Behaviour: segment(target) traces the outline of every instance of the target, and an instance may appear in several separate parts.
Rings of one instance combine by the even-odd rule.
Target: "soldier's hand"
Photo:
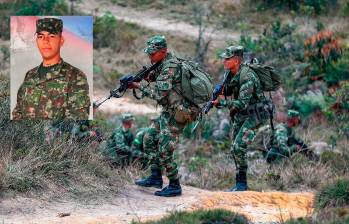
[[[128,87],[130,89],[139,89],[140,87],[140,83],[136,82],[133,82],[129,84]]]
[[[297,152],[300,152],[302,150],[302,146],[297,144],[296,147]]]
[[[221,101],[217,98],[216,100],[212,101],[211,101],[214,107],[215,105],[215,107],[219,106],[220,102]]]
[[[230,116],[232,117],[236,116],[235,115],[238,111],[239,110],[235,107],[231,107],[233,108],[230,108]]]
[[[90,133],[90,137],[96,137],[97,135],[95,131],[91,131]]]

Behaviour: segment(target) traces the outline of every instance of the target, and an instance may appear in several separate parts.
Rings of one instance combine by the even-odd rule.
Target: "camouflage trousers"
[[[248,165],[247,160],[247,149],[253,142],[256,136],[256,132],[259,127],[266,124],[268,119],[258,120],[254,117],[249,117],[245,119],[235,119],[233,124],[232,141],[230,150],[234,160],[236,166],[237,172],[246,173]]]
[[[173,116],[172,116],[167,112],[162,112],[160,116],[160,129],[158,133],[158,143],[157,147],[154,147],[154,143],[156,143],[154,136],[145,136],[144,141],[145,150],[148,155],[150,155],[151,160],[150,165],[152,169],[158,169],[165,170],[167,177],[171,180],[178,179],[178,166],[175,160],[174,155],[174,151],[176,148],[178,141],[178,137],[181,132],[183,128],[179,127],[175,121]]]

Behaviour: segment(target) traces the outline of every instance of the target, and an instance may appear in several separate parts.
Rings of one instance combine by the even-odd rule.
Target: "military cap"
[[[130,113],[124,113],[123,115],[122,113],[121,120],[123,122],[128,121],[135,120],[134,116]]]
[[[52,34],[58,34],[62,32],[63,28],[63,22],[61,19],[53,18],[41,18],[43,19],[38,19],[36,22],[36,33],[43,32],[41,31],[46,31]]]
[[[295,110],[293,110],[291,109],[287,111],[287,115],[289,118],[298,117],[299,117],[299,112]]]
[[[222,54],[220,54],[221,59],[222,58],[230,58],[234,56],[242,56],[243,54],[243,50],[244,50],[243,46],[229,46],[229,48],[228,46]]]
[[[148,39],[147,43],[147,47],[145,49],[144,47],[144,52],[148,54],[151,54],[163,48],[166,48],[167,46],[166,40],[164,36],[158,35],[157,35]]]

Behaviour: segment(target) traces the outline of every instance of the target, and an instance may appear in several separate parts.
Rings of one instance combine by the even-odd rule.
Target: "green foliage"
[[[349,206],[349,179],[347,178],[339,178],[339,179],[325,186],[321,189],[319,191],[316,195],[315,200],[315,206],[317,209],[321,209],[330,207],[334,207]]]
[[[308,92],[302,95],[298,95],[292,96],[289,99],[290,103],[292,104],[294,108],[298,110],[302,115],[307,116],[311,114],[313,112],[317,110],[325,110],[325,109],[328,105],[325,97],[321,91],[315,91],[317,92],[311,91],[309,90]]]
[[[117,51],[126,50],[130,50],[139,33],[142,33],[142,30],[137,25],[116,20],[116,19],[112,13],[108,12],[101,16],[95,18],[93,31],[94,35],[94,48],[98,48],[109,47]]]
[[[201,168],[204,168],[208,166],[208,160],[202,156],[198,155],[191,157],[189,161],[188,166],[190,172],[194,172]]]
[[[344,5],[342,9],[342,12],[344,16],[349,16],[349,1],[347,1]]]
[[[203,223],[208,224],[232,224],[230,223],[239,224],[246,224],[249,222],[245,216],[221,209],[215,209],[213,210],[199,210],[192,212],[180,212],[176,211],[172,213],[168,216],[158,221],[154,221],[144,222],[144,224],[167,224],[182,223],[199,224]],[[132,222],[136,224],[140,222]]]
[[[67,15],[68,13],[68,7],[64,1],[62,0],[31,0],[25,1],[27,0],[19,0],[21,1],[16,1],[16,2],[13,7],[16,9],[15,12],[16,15]]]
[[[117,25],[117,21],[113,15],[109,12],[108,12],[103,15],[103,16],[95,18],[93,29],[94,41],[94,48],[106,47],[110,47],[115,48],[116,46],[116,41],[117,34],[116,29]]]
[[[29,15],[34,16],[51,15],[55,15],[59,16],[68,15],[69,13],[68,7],[64,0],[17,0],[19,1],[14,1],[10,3],[0,3],[0,38],[6,39],[10,39],[10,15],[24,16]]]
[[[300,12],[306,15],[317,15],[326,11],[326,10],[329,6],[333,6],[337,4],[337,0],[304,0],[306,1],[296,0],[291,1],[287,0],[262,0],[264,1],[259,0],[260,4],[256,7],[258,8],[256,9],[263,10],[270,8],[274,8],[281,9],[289,11],[293,11]]]

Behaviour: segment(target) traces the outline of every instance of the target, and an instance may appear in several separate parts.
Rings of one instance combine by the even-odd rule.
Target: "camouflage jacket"
[[[273,147],[278,149],[279,153],[283,154],[284,155],[290,155],[295,152],[297,151],[297,149],[296,145],[297,145],[303,141],[295,135],[295,133],[293,129],[289,127],[285,123],[281,123],[275,126],[274,135]]]
[[[247,66],[242,64],[240,69],[238,73],[232,78],[230,83],[228,84],[227,88],[229,88],[232,93],[233,99],[224,101],[221,104],[230,108],[233,107],[237,108],[240,111],[247,109],[249,105],[250,105],[264,101],[266,99],[263,92],[261,84],[257,75],[252,69]]]
[[[164,110],[169,112],[172,111],[178,107],[183,104],[183,97],[177,93],[180,88],[180,84],[181,80],[180,71],[176,68],[179,66],[172,62],[177,58],[170,53],[169,52],[167,56],[160,65],[154,72],[155,82],[154,86],[151,86],[147,81],[142,81],[140,89],[143,97],[148,97],[157,101],[158,104],[162,106]]]
[[[24,80],[18,91],[17,100],[17,104],[12,113],[14,120],[27,119],[57,119],[70,118],[78,120],[88,120],[90,103],[88,82],[84,73],[71,65],[62,60],[59,64],[48,71],[44,77],[40,77],[39,70],[42,65],[36,67],[27,72]]]
[[[132,143],[134,139],[134,135],[132,134],[130,130],[124,130],[124,127],[120,127],[115,130],[111,136],[107,141],[107,146],[106,151],[105,153],[111,158],[117,158],[118,155],[122,155],[129,154],[131,153],[131,149]]]

